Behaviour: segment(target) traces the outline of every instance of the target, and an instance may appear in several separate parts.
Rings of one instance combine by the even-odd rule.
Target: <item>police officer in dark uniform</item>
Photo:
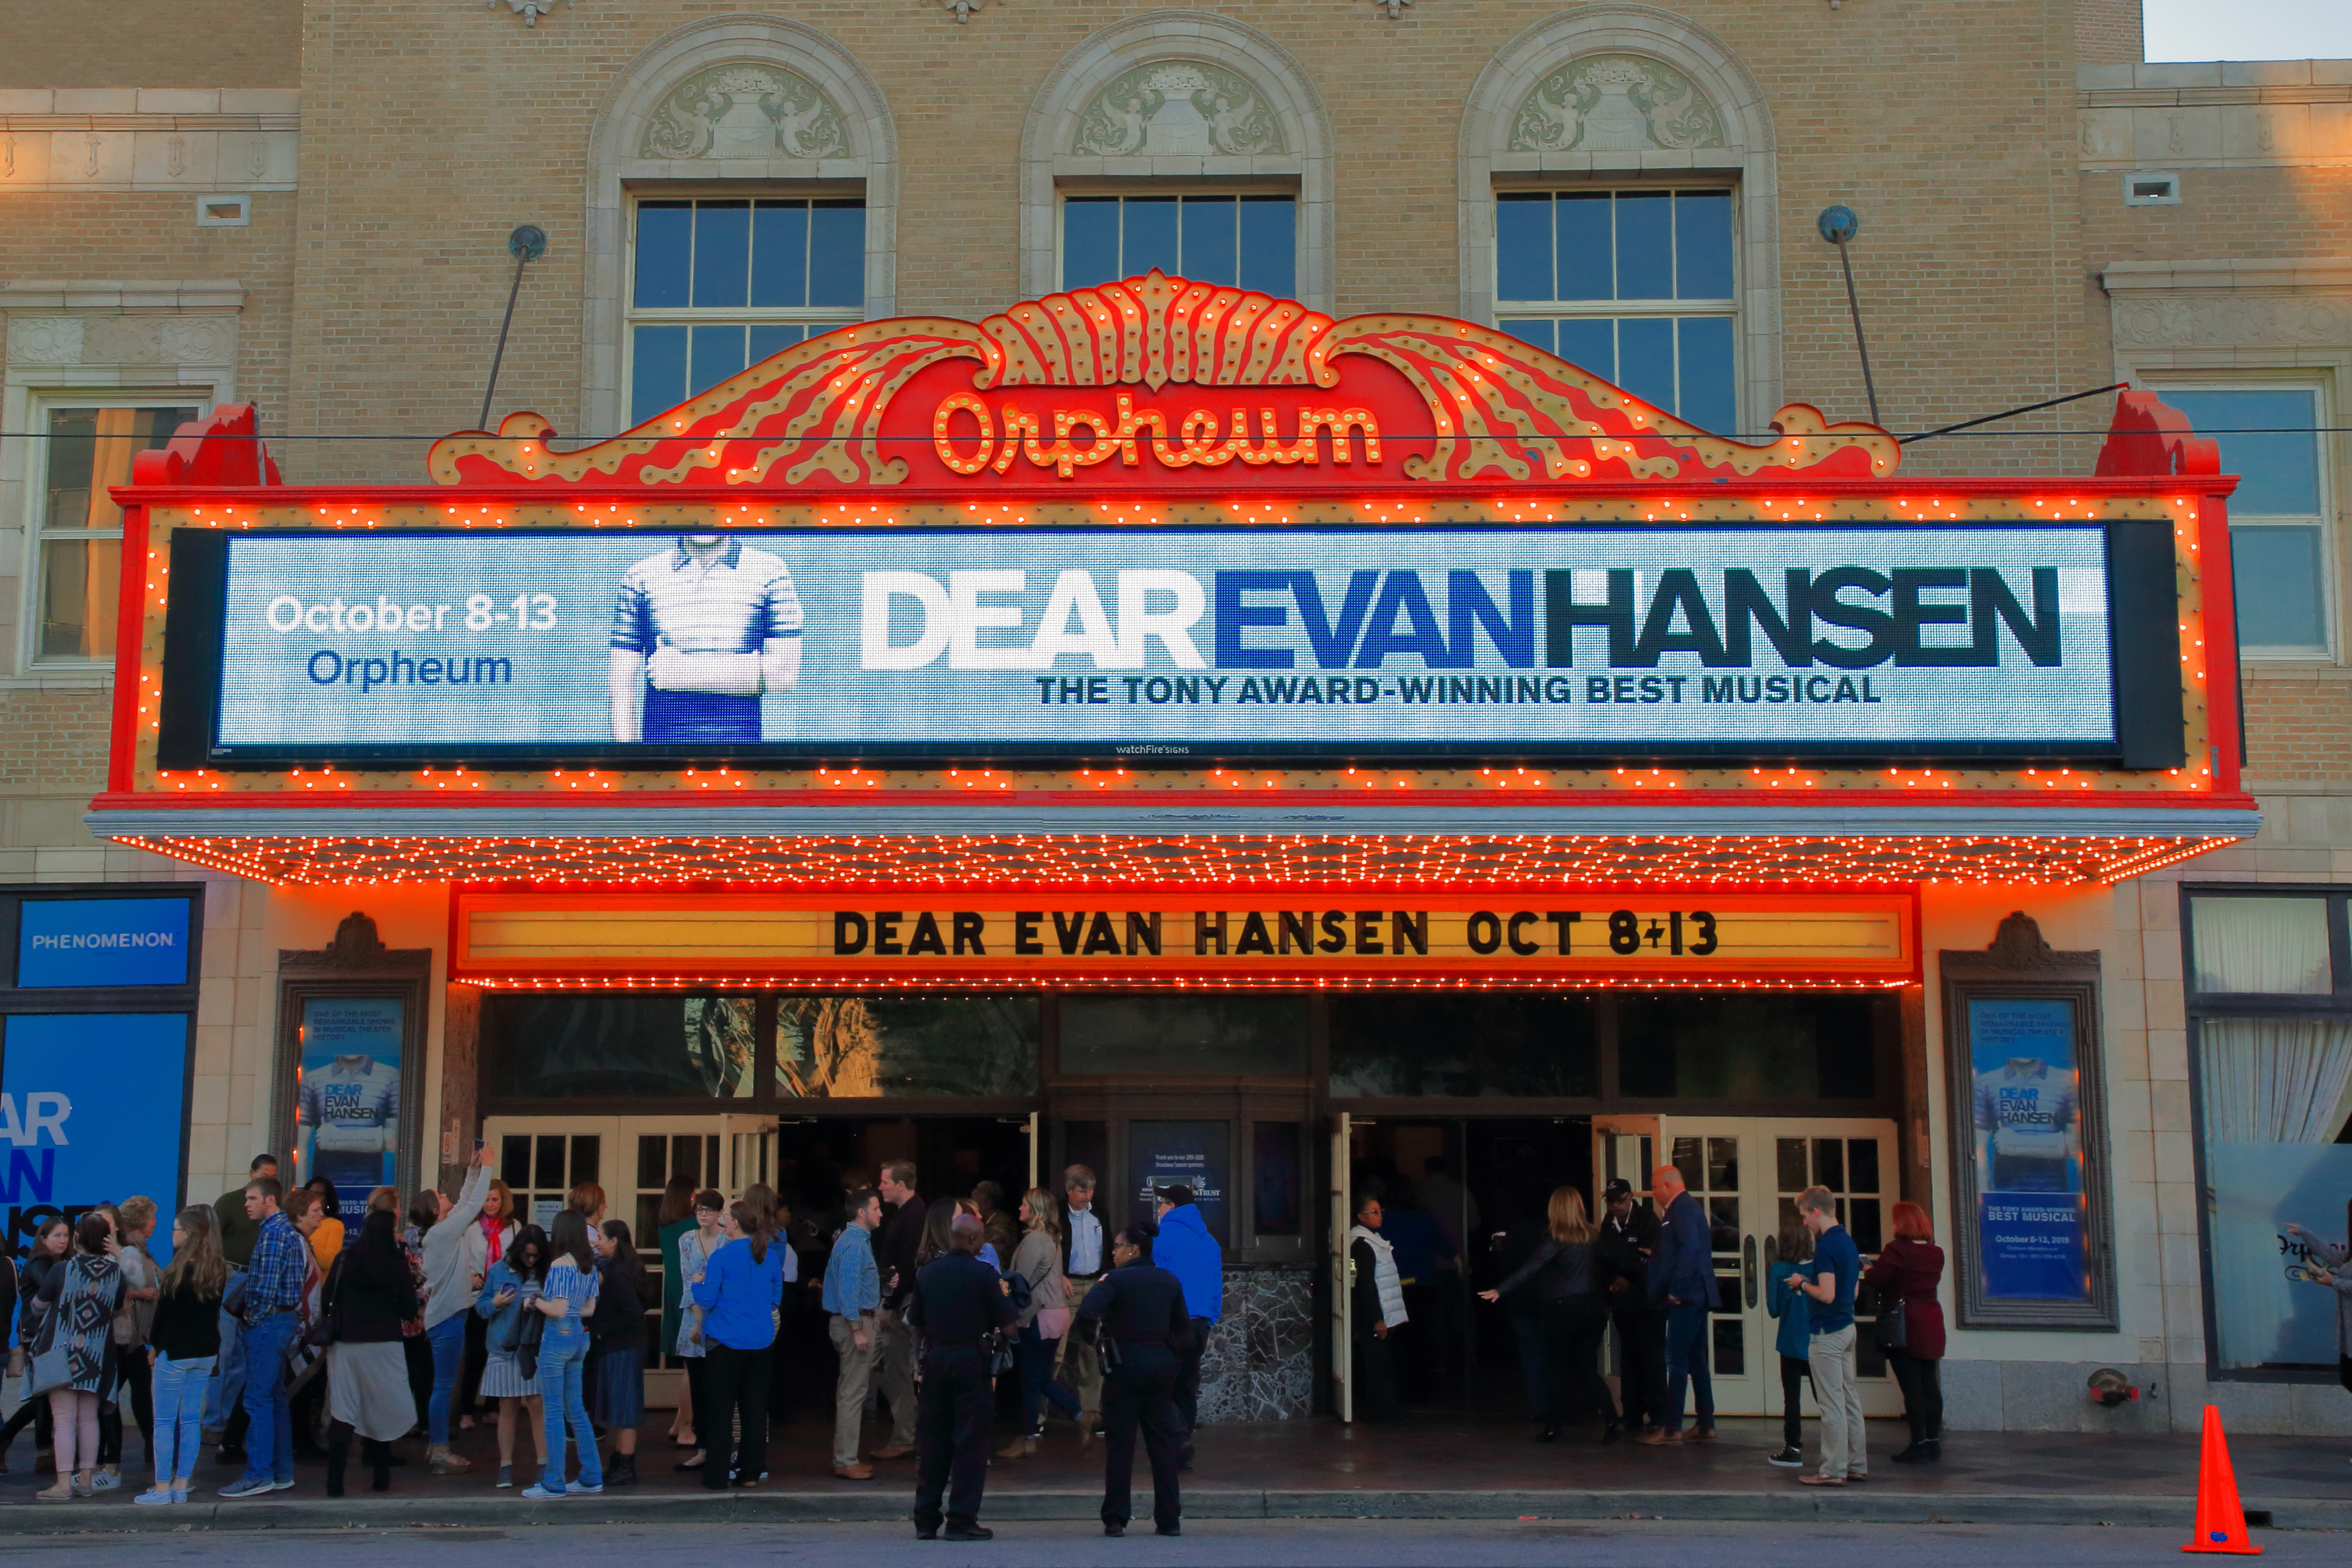
[[[1154,1517],[1160,1535],[1181,1535],[1180,1458],[1187,1430],[1175,1405],[1176,1383],[1192,1327],[1181,1285],[1175,1275],[1152,1264],[1150,1230],[1132,1227],[1114,1239],[1110,1271],[1088,1291],[1077,1311],[1080,1322],[1090,1323],[1107,1348],[1102,1424],[1106,1445],[1106,1486],[1101,1513],[1107,1536],[1122,1536],[1131,1514],[1131,1473],[1139,1427],[1148,1452],[1155,1492]]]
[[[984,1484],[992,1397],[988,1338],[995,1329],[1013,1327],[1017,1315],[998,1273],[978,1257],[985,1235],[977,1217],[959,1214],[950,1229],[950,1249],[917,1272],[905,1320],[921,1334],[917,1428],[917,1486],[913,1518],[920,1540],[935,1540],[940,1535],[942,1491],[950,1490],[945,1512],[946,1540],[987,1541],[993,1532],[976,1522]]]
[[[1636,1434],[1660,1422],[1664,1402],[1664,1372],[1663,1317],[1650,1305],[1646,1281],[1649,1259],[1656,1245],[1660,1222],[1649,1204],[1635,1202],[1630,1183],[1613,1178],[1604,1187],[1605,1211],[1594,1246],[1606,1296],[1620,1344],[1622,1416],[1627,1432]]]

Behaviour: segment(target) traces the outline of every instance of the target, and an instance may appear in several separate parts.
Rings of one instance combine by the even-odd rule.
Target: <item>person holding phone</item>
[[[550,1229],[553,1259],[539,1296],[528,1306],[548,1317],[539,1354],[538,1386],[544,1410],[546,1459],[541,1480],[520,1495],[532,1500],[559,1499],[572,1494],[600,1495],[604,1490],[602,1467],[584,1396],[584,1361],[590,1343],[585,1323],[595,1304],[599,1278],[587,1218],[575,1208],[557,1214]],[[567,1432],[578,1451],[578,1479],[567,1489],[565,1478]]]

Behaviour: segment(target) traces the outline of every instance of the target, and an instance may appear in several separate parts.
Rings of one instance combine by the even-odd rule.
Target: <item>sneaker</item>
[[[297,1483],[293,1478],[289,1477],[282,1479],[274,1479],[271,1483],[271,1490],[290,1490]]]
[[[602,1484],[592,1485],[575,1482],[569,1487],[565,1495],[601,1495],[604,1490]]]
[[[176,1493],[167,1489],[151,1490],[138,1494],[131,1500],[135,1505],[151,1506],[169,1505],[176,1500]]]
[[[511,1489],[514,1484],[511,1466],[503,1465],[499,1468],[496,1487],[501,1489]]]
[[[1794,1447],[1785,1447],[1768,1457],[1768,1463],[1776,1467],[1786,1468],[1801,1468],[1803,1462],[1801,1451]]]
[[[544,1483],[535,1483],[520,1493],[522,1498],[537,1500],[560,1500],[569,1495],[564,1490],[549,1490]]]
[[[175,1488],[171,1492],[170,1500],[176,1504],[184,1504],[188,1501],[189,1494],[186,1489]]]
[[[258,1496],[275,1490],[275,1483],[268,1478],[245,1477],[218,1490],[217,1496],[233,1500]]]
[[[100,1469],[92,1474],[90,1487],[91,1492],[103,1492],[120,1489],[123,1483],[119,1473]]]

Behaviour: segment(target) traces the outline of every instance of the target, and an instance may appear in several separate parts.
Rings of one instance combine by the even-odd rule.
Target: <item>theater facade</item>
[[[594,1179],[643,1232],[669,1175],[782,1188],[819,1262],[846,1172],[913,1157],[925,1195],[1034,1186],[1085,1163],[1121,1218],[1160,1180],[1190,1182],[1228,1259],[1227,1311],[1203,1406],[1228,1419],[1349,1416],[1344,1231],[1365,1192],[1437,1221],[1409,1372],[1430,1399],[1480,1406],[1510,1399],[1509,1330],[1470,1297],[1495,1275],[1489,1241],[1551,1191],[1678,1166],[1713,1218],[1722,1297],[1711,1352],[1725,1410],[1775,1407],[1761,1282],[1797,1191],[1828,1184],[1866,1253],[1905,1197],[1927,1207],[1951,1254],[1953,1424],[2027,1424],[2017,1381],[2072,1392],[2098,1365],[2137,1366],[2156,1304],[2146,1019],[2163,984],[2140,960],[2138,897],[2261,829],[2243,768],[2229,527],[2233,477],[2178,412],[2140,392],[2095,405],[2113,427],[2091,473],[1912,477],[1886,430],[1789,403],[1759,440],[1722,437],[1518,336],[1442,315],[1335,314],[1265,292],[1150,271],[969,319],[908,316],[817,331],[605,440],[572,443],[532,413],[437,442],[417,484],[284,483],[249,410],[222,407],[139,457],[127,476],[110,767],[90,830],[268,906],[233,960],[268,1028],[268,1143],[343,1191],[440,1178],[481,1138],[535,1209]],[[2214,943],[2309,941],[2294,916],[2214,897]],[[1900,1407],[1881,1358],[1864,1353],[1874,1409]]]

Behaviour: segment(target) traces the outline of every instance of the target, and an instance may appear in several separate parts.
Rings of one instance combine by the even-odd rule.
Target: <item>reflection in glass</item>
[[[1300,1235],[1302,1155],[1302,1124],[1297,1122],[1258,1122],[1254,1124],[1253,1145],[1254,1228],[1259,1237],[1288,1237]]]
[[[1338,997],[1331,1005],[1330,1092],[1334,1096],[1589,1097],[1598,1093],[1597,1037],[1591,1004],[1580,998],[1530,994],[1402,996],[1393,994]]]
[[[1745,1374],[1744,1324],[1738,1316],[1724,1315],[1713,1319],[1714,1375],[1724,1376],[1738,1376]],[[1720,1301],[1730,1301],[1738,1300],[1740,1285],[1737,1278],[1718,1278],[1718,1294]]]
[[[1035,1092],[1041,1008],[1035,996],[890,998],[810,995],[778,998],[775,1067],[777,1093],[797,1099],[913,1095],[1023,1095]]]
[[[1737,1193],[1739,1187],[1738,1140],[1731,1137],[1710,1137],[1707,1141],[1708,1191]]]
[[[1670,1161],[1682,1176],[1686,1186],[1705,1191],[1702,1153],[1703,1139],[1696,1137],[1677,1137],[1672,1140],[1672,1155]]]
[[[1307,1005],[1303,996],[1265,996],[1153,997],[1065,997],[1060,1014],[1060,1071],[1068,1075],[1149,1072],[1157,1075],[1213,1076],[1299,1076],[1307,1071]]]
[[[1849,1190],[1845,1178],[1843,1153],[1844,1149],[1843,1140],[1832,1137],[1814,1138],[1814,1164],[1817,1184],[1825,1186],[1834,1193],[1843,1193]]]
[[[1879,1148],[1876,1139],[1856,1138],[1847,1143],[1848,1177],[1849,1190],[1858,1193],[1880,1193]]]
[[[656,993],[554,996],[498,995],[484,999],[481,1031],[490,1049],[494,1092],[519,1097],[573,1098],[604,1095],[712,1098],[748,1097],[753,1090],[754,1002],[751,997],[709,997]]]
[[[1845,1222],[1858,1250],[1864,1254],[1874,1254],[1883,1249],[1884,1240],[1881,1200],[1874,1197],[1857,1197],[1848,1200]]]
[[[1653,995],[1628,1000],[1618,1019],[1621,1089],[1628,1097],[1775,1100],[1871,1098],[1874,1093],[1874,1001],[1868,998],[1829,995],[1737,996],[1727,997]]]
[[[1801,1138],[1776,1138],[1776,1151],[1778,1173],[1778,1190],[1784,1193],[1797,1193],[1809,1186],[1806,1141]]]

